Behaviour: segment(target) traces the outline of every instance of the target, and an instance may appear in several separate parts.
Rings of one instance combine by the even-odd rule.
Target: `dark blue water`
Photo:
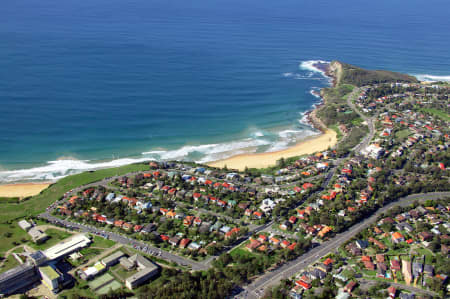
[[[277,150],[316,132],[298,120],[318,99],[311,95],[311,89],[325,86],[329,83],[321,74],[300,66],[302,62],[319,59],[330,61],[336,59],[368,68],[388,69],[413,74],[450,76],[450,34],[450,1],[373,1],[369,3],[354,0],[348,1],[206,1],[96,0],[90,1],[8,0],[3,2],[0,11],[0,165],[0,182],[28,179],[49,179],[93,167],[124,164],[144,158],[206,160],[222,158],[239,152]]]

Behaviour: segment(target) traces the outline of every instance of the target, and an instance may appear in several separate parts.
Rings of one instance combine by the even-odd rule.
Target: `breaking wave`
[[[129,164],[147,161],[150,158],[124,158],[105,162],[90,163],[90,160],[60,159],[53,161],[48,161],[46,165],[33,168],[25,169],[0,171],[0,182],[7,183],[22,181],[54,181],[69,175],[76,174],[85,171],[106,168],[123,166]]]
[[[412,76],[415,76],[419,81],[423,81],[436,82],[441,81],[450,82],[450,76],[441,76],[426,74],[416,74]]]
[[[314,129],[308,120],[308,111],[299,112],[299,119],[289,127],[269,130],[262,130],[258,128],[251,128],[243,134],[242,139],[221,143],[193,145],[186,145],[176,149],[157,149],[144,152],[137,156],[104,161],[80,160],[68,157],[64,157],[54,161],[49,161],[44,165],[32,168],[15,170],[0,170],[0,183],[8,183],[30,181],[55,181],[66,176],[87,171],[120,166],[153,160],[180,160],[204,163],[227,158],[238,154],[260,152],[270,152],[285,149],[310,136],[321,133]],[[301,62],[297,71],[282,73],[283,77],[296,79],[321,80],[328,78],[320,68],[316,67],[317,63],[325,64],[329,62],[320,60],[309,60]],[[320,98],[319,87],[312,87],[310,92],[313,97]],[[312,105],[312,109],[318,104]]]
[[[306,61],[302,61],[299,66],[301,68],[299,69],[307,70],[314,73],[320,73],[322,76],[327,77],[324,71],[316,66],[318,64],[327,64],[331,63],[329,61],[319,60],[308,60]]]

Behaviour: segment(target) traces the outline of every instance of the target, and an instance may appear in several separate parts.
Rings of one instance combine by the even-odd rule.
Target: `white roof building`
[[[71,253],[79,250],[85,247],[91,243],[91,240],[84,234],[77,234],[60,242],[48,249],[43,252],[47,259],[52,260],[57,259],[63,256],[67,255]]]

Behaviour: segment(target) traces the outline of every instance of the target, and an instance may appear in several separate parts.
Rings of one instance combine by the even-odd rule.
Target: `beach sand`
[[[44,183],[24,183],[16,184],[0,185],[0,197],[23,197],[32,196],[40,193],[43,189],[47,188],[50,184],[51,183],[46,182]]]
[[[294,146],[281,151],[263,153],[245,154],[238,155],[225,159],[209,163],[208,164],[209,166],[222,168],[226,165],[228,169],[235,169],[243,171],[245,167],[252,168],[263,168],[276,165],[276,161],[282,158],[286,158],[310,154],[318,151],[322,151],[334,146],[337,142],[337,136],[336,132],[330,129],[326,129],[323,134],[306,139],[300,142]]]

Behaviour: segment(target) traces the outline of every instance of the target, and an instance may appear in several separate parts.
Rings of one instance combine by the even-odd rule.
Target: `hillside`
[[[337,61],[332,61],[328,71],[329,75],[335,78],[335,84],[339,85],[342,84],[349,84],[358,86],[362,86],[371,84],[382,83],[394,82],[417,83],[419,82],[415,77],[408,75],[400,73],[382,70],[368,70],[364,69],[345,63]]]

